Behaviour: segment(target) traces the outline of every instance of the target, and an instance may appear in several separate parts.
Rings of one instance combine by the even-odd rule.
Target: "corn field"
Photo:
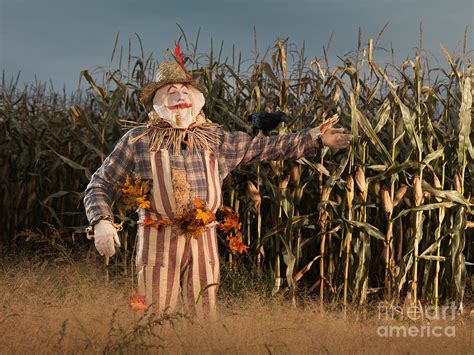
[[[328,302],[366,305],[374,298],[396,303],[409,299],[413,303],[434,304],[454,300],[462,308],[465,292],[471,292],[474,255],[473,213],[474,209],[474,159],[472,113],[472,63],[465,43],[462,54],[451,54],[443,48],[444,55],[433,68],[429,54],[420,47],[413,56],[399,64],[381,64],[377,62],[380,38],[363,40],[360,34],[358,46],[330,68],[327,45],[321,58],[309,57],[305,49],[280,39],[262,55],[255,46],[254,59],[245,61],[233,47],[231,55],[223,58],[223,45],[204,54],[197,53],[198,36],[194,44],[187,44],[186,66],[207,90],[205,115],[229,130],[241,130],[254,134],[246,118],[251,112],[283,110],[292,121],[273,134],[281,134],[316,126],[335,114],[339,115],[339,125],[352,132],[354,138],[348,151],[332,152],[325,149],[316,157],[251,166],[237,170],[223,182],[224,203],[239,212],[245,244],[251,245],[250,254],[236,257],[228,253],[224,237],[220,245],[222,260],[237,269],[243,265],[271,275],[274,281],[273,294],[285,293],[296,305],[301,289],[318,297],[322,306]],[[88,244],[84,232],[87,223],[82,204],[83,192],[91,175],[110,152],[127,127],[127,121],[146,122],[147,114],[138,101],[139,90],[153,79],[157,64],[152,54],[146,56],[139,40],[137,49],[132,48],[132,41],[120,48],[118,35],[109,65],[81,72],[81,79],[87,88],[73,95],[61,94],[42,82],[20,87],[17,79],[2,78],[0,117],[2,213],[0,217],[2,245],[11,248],[35,249],[39,246],[23,236],[25,230],[47,237],[42,245],[50,246],[64,243],[70,248]],[[121,260],[131,255],[132,242],[115,257]],[[135,226],[132,215],[126,224],[132,236]]]

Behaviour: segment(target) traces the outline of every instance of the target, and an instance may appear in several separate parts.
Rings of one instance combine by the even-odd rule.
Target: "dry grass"
[[[150,326],[154,321],[142,322],[141,329],[133,312],[127,308],[126,303],[130,288],[128,280],[112,277],[108,287],[103,284],[101,270],[95,265],[85,263],[61,266],[34,266],[24,262],[3,265],[0,274],[1,311],[0,316],[0,353],[49,353],[53,352],[80,353],[101,353],[109,349],[113,354],[121,350],[125,353],[161,352],[168,353],[318,353],[360,352],[461,353],[471,351],[474,345],[473,319],[468,317],[442,323],[440,325],[455,325],[456,337],[400,337],[382,338],[377,335],[377,327],[382,324],[411,325],[421,326],[429,323],[409,323],[405,321],[381,322],[375,313],[367,315],[359,311],[351,311],[346,321],[341,312],[333,311],[321,315],[318,302],[309,302],[300,308],[292,308],[289,302],[257,296],[243,299],[222,299],[219,319],[210,325],[194,322],[179,316],[169,320],[163,320],[163,325]]]

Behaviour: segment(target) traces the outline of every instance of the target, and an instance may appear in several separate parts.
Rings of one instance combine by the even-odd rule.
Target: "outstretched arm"
[[[316,156],[318,149],[322,149],[321,140],[317,139],[319,136],[319,128],[311,129],[295,133],[282,135],[261,137],[252,137],[243,132],[223,132],[223,140],[220,149],[220,157],[226,168],[226,175],[239,165],[243,165],[278,160],[298,159],[307,156]]]
[[[330,149],[337,150],[346,148],[352,138],[352,134],[345,134],[343,128],[323,127],[322,133],[319,127],[290,134],[265,137],[251,137],[247,134],[243,132],[224,132],[223,139],[220,149],[221,164],[225,167],[224,177],[239,165],[263,162],[267,161],[297,159],[309,156],[315,156],[318,150],[328,146]]]

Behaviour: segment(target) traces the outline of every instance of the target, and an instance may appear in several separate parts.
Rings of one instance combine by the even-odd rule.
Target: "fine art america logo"
[[[437,309],[433,306],[428,306],[423,309],[415,305],[412,305],[408,307],[392,306],[381,303],[378,306],[378,317],[379,321],[401,320],[410,321],[416,321],[427,320],[431,324],[417,325],[391,325],[381,325],[377,327],[377,335],[381,337],[455,337],[455,325],[440,325],[437,321],[443,322],[456,319],[456,306],[453,301],[450,306],[442,306]]]

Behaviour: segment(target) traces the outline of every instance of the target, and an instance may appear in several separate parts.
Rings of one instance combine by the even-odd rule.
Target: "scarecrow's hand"
[[[352,134],[344,134],[344,128],[329,128],[323,133],[321,133],[320,137],[323,144],[333,150],[337,150],[347,148],[352,138]]]
[[[95,246],[100,255],[111,256],[115,255],[115,251],[114,242],[119,248],[120,244],[119,237],[118,238],[117,230],[110,221],[106,220],[100,220],[94,227],[94,236]]]

